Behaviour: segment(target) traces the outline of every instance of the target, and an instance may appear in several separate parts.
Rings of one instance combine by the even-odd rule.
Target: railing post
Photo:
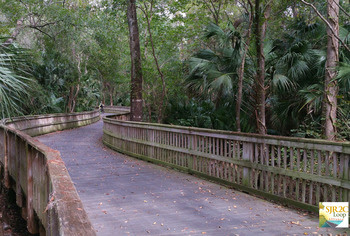
[[[349,169],[350,163],[350,155],[343,155],[342,158],[344,158],[343,176],[343,179],[347,181],[350,179],[350,167]],[[350,190],[347,190],[343,189],[342,197],[342,201],[345,202],[350,201]]]
[[[8,155],[9,149],[9,139],[8,135],[7,130],[5,130],[4,135],[4,184],[6,188],[10,188],[10,182],[8,166],[9,165],[8,163],[9,153]]]
[[[193,154],[189,154],[188,157],[188,168],[191,170],[195,170],[194,163],[194,156]],[[194,150],[194,135],[190,134],[188,137],[190,138],[188,140],[189,142],[188,148],[189,150],[190,151]]]
[[[243,154],[242,156],[243,160],[250,161],[253,154],[253,143],[243,142]],[[242,183],[244,186],[251,187],[251,183],[250,179],[251,173],[251,169],[246,167],[244,167],[243,170]]]
[[[27,226],[28,230],[31,234],[35,234],[38,233],[38,226],[37,222],[35,218],[33,206],[33,174],[32,169],[34,154],[33,149],[27,144],[26,145],[27,168]]]
[[[151,131],[150,138],[151,146],[149,146],[149,150],[150,150],[149,154],[152,159],[156,159],[158,158],[154,157],[155,150],[154,152],[155,147],[153,146],[155,142],[155,130],[153,129],[149,130]]]
[[[20,139],[16,134],[15,137],[15,143],[16,167],[17,176],[16,183],[16,204],[20,207],[24,206],[23,205],[23,198],[21,186],[21,166],[20,145]]]

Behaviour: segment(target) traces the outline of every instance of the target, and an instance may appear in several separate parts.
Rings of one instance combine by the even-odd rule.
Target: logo
[[[348,228],[349,226],[349,203],[347,202],[320,202],[319,205],[319,226],[321,227],[342,228]]]

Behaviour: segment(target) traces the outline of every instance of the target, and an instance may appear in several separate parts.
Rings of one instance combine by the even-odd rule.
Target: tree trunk
[[[129,0],[127,11],[128,24],[129,28],[130,49],[131,61],[131,92],[130,96],[131,102],[131,121],[142,121],[142,109],[143,105],[142,96],[142,75],[141,58],[139,37],[139,33],[137,21],[137,16],[136,9],[135,0]]]
[[[112,86],[110,90],[110,106],[113,106],[113,99],[114,91],[114,87]]]
[[[68,97],[68,102],[66,112],[69,113],[71,112],[72,108],[72,103],[74,102],[72,102],[74,94],[74,88],[73,84],[70,88],[69,94]]]
[[[269,17],[271,8],[270,5],[266,6],[265,12],[261,13],[260,0],[255,0],[255,28],[256,40],[257,62],[257,72],[255,81],[257,90],[257,108],[256,113],[257,125],[257,129],[259,134],[267,134],[266,122],[265,99],[266,101],[265,76],[265,58],[263,48],[264,50],[264,41],[266,33],[267,24],[267,20]]]
[[[328,21],[330,25],[327,29],[327,58],[325,68],[325,80],[323,109],[325,118],[324,129],[324,134],[328,140],[335,140],[337,131],[335,125],[336,121],[338,85],[336,80],[337,72],[336,67],[339,61],[339,49],[338,51],[339,43],[337,37],[339,37],[339,0],[327,0],[328,3],[327,8]]]
[[[67,112],[70,113],[74,112],[76,104],[77,97],[80,90],[80,88],[79,84],[77,85],[72,85],[70,88],[69,96],[68,101],[68,103]]]

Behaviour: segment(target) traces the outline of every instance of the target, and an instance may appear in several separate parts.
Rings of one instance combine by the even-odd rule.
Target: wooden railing
[[[322,140],[317,140],[242,133],[158,124],[125,121],[126,113],[117,116],[104,118],[104,131],[103,142],[108,146],[120,152],[152,162],[169,166],[240,189],[247,192],[313,211],[318,211],[318,203],[324,201],[350,201],[350,177],[349,164],[350,154],[350,143],[333,142]]]
[[[59,130],[76,127],[89,124],[98,121],[100,118],[98,111],[79,113],[47,115],[15,118],[2,120],[0,127],[0,177],[5,187],[14,189],[16,193],[16,202],[18,206],[22,208],[22,215],[27,221],[27,227],[29,232],[50,235],[96,235],[88,218],[74,185],[62,160],[59,152],[48,147],[31,137]]]
[[[115,113],[126,112],[130,112],[130,107],[124,106],[104,106],[104,112],[109,113]]]

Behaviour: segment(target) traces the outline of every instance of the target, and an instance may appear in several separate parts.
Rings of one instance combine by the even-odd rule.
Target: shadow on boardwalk
[[[92,125],[76,129],[40,136],[39,140],[49,146],[60,151],[90,219],[98,235],[224,235],[305,235],[333,233],[332,229],[318,228],[318,220],[317,216],[295,211],[231,189],[188,175],[140,161],[112,151],[102,145],[102,121]]]

